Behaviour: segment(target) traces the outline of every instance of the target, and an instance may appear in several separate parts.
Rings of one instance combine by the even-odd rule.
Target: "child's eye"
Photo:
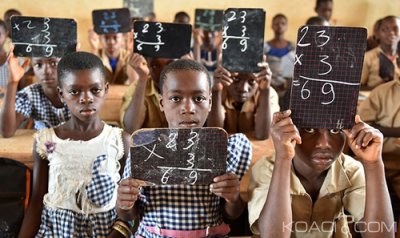
[[[69,92],[71,95],[75,95],[79,94],[79,91],[77,90],[71,89],[73,90],[69,90]]]
[[[174,102],[179,102],[180,100],[181,99],[177,96],[172,96],[168,99]]]
[[[38,68],[42,68],[42,65],[44,64],[40,63],[36,63],[35,65],[34,63],[34,67]]]
[[[203,96],[198,96],[194,98],[194,101],[200,103],[198,102],[202,102],[206,100],[207,99]]]
[[[97,94],[98,94],[103,90],[100,88],[94,88],[93,90],[92,88],[92,93]]]
[[[59,63],[55,61],[51,61],[53,62],[50,62],[50,66],[52,67],[56,67],[58,64]]]
[[[253,80],[249,80],[248,83],[251,85],[255,85],[256,84],[256,80],[252,79]]]
[[[329,130],[331,134],[338,134],[342,132],[342,130],[340,129],[331,129]]]
[[[310,134],[315,132],[315,129],[313,128],[304,128],[304,131],[308,133],[310,133]]]

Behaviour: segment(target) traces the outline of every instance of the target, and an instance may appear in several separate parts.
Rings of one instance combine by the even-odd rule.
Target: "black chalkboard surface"
[[[208,9],[195,9],[195,28],[200,28],[204,30],[212,31],[221,30],[222,28],[223,12],[222,10]]]
[[[341,129],[353,127],[359,93],[361,73],[363,65],[364,54],[366,47],[367,32],[365,28],[345,27],[311,26],[302,26],[298,31],[298,38],[297,42],[294,75],[292,86],[290,105],[292,112],[292,119],[296,126],[300,128],[318,128]]]
[[[178,58],[190,52],[190,45],[192,29],[191,24],[182,24],[166,23],[156,22],[134,21],[134,52],[139,53],[145,56],[167,58]]]
[[[13,16],[11,19],[11,28],[12,42],[15,46],[13,51],[16,56],[27,57],[61,57],[65,55],[76,51],[77,37],[77,23],[72,19],[50,18],[22,16]]]
[[[171,184],[206,185],[211,184],[214,177],[224,174],[226,170],[227,146],[227,134],[222,128],[203,128],[181,129],[142,129],[137,131],[132,135],[133,147],[131,147],[131,152],[132,176],[136,179],[143,180],[152,184],[164,185]]]
[[[131,31],[131,20],[130,13],[128,8],[120,8],[118,9],[106,9],[96,10],[92,11],[92,18],[93,22],[94,30],[97,34],[104,34],[121,33],[125,33]]]
[[[123,6],[129,9],[131,17],[137,17],[143,18],[150,15],[153,11],[154,5],[153,0],[124,0],[123,2]]]
[[[260,68],[256,64],[261,62],[263,57],[264,36],[265,20],[265,12],[263,9],[231,8],[224,11],[223,24],[223,31],[222,38],[223,36],[222,51],[222,62],[223,66],[230,71],[239,72],[259,72]]]

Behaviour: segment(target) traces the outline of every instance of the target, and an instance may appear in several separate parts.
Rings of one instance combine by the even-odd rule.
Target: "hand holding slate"
[[[21,80],[25,73],[25,72],[29,65],[30,61],[30,59],[29,58],[25,59],[24,63],[21,65],[19,65],[19,61],[17,57],[15,57],[13,52],[14,48],[13,44],[10,48],[9,54],[7,59],[8,63],[9,77],[9,82],[12,83],[17,83]]]
[[[129,66],[135,70],[139,77],[139,80],[147,80],[150,70],[149,72],[149,68],[146,59],[141,55],[137,53],[132,53],[129,59]]]
[[[139,194],[140,183],[134,179],[130,177],[120,181],[119,184],[117,191],[117,207],[118,207],[123,210],[129,210],[134,207],[135,203],[138,198]]]

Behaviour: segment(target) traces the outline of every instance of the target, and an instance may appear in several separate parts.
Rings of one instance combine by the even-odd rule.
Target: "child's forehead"
[[[61,58],[49,57],[51,58],[45,57],[32,57],[32,62],[58,62],[62,59]]]
[[[201,71],[189,69],[184,69],[182,70],[177,70],[171,71],[166,74],[166,78],[164,84],[164,86],[173,86],[171,85],[177,86],[189,82],[191,83],[196,82],[196,84],[202,87],[205,86],[209,86],[208,79],[206,73]]]

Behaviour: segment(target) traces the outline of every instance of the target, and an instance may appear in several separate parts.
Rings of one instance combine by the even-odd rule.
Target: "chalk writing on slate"
[[[92,18],[93,22],[94,30],[97,34],[102,34],[125,33],[131,31],[131,19],[129,9],[125,8],[120,8],[118,9],[106,9],[96,10],[92,11]]]
[[[190,24],[182,24],[166,23],[156,22],[134,21],[134,52],[139,53],[145,56],[167,58],[178,58],[190,52],[190,45],[192,29]]]
[[[61,57],[65,55],[76,51],[77,37],[77,27],[76,22],[72,19],[50,18],[19,16],[13,16],[11,19],[11,27],[12,41],[14,45],[14,53],[16,56],[29,57]]]
[[[292,118],[297,127],[302,128],[321,128],[338,129],[351,128],[354,124],[354,119],[357,105],[364,54],[366,47],[366,41],[367,33],[365,28],[345,27],[311,26],[303,26],[298,31],[298,36],[295,60],[294,78],[292,84],[290,107],[292,111]]]
[[[222,28],[223,11],[221,10],[207,9],[195,9],[195,28],[200,28],[204,30],[212,31],[221,30]]]
[[[153,11],[154,5],[153,0],[124,0],[123,2],[123,6],[129,9],[131,17],[140,17],[142,18],[150,15]]]
[[[212,183],[213,178],[226,173],[227,143],[227,134],[223,129],[219,128],[168,129],[164,128],[162,129],[144,129],[136,131],[132,136],[133,144],[131,152],[132,176],[136,179],[144,180],[153,184],[163,185],[168,184],[207,185]]]
[[[248,9],[244,8],[236,9],[231,8],[224,11],[223,24],[223,31],[222,35],[223,39],[222,46],[222,58],[223,67],[231,71],[240,72],[259,72],[260,68],[256,64],[261,62],[263,57],[264,34],[265,20],[265,11],[262,9]]]

